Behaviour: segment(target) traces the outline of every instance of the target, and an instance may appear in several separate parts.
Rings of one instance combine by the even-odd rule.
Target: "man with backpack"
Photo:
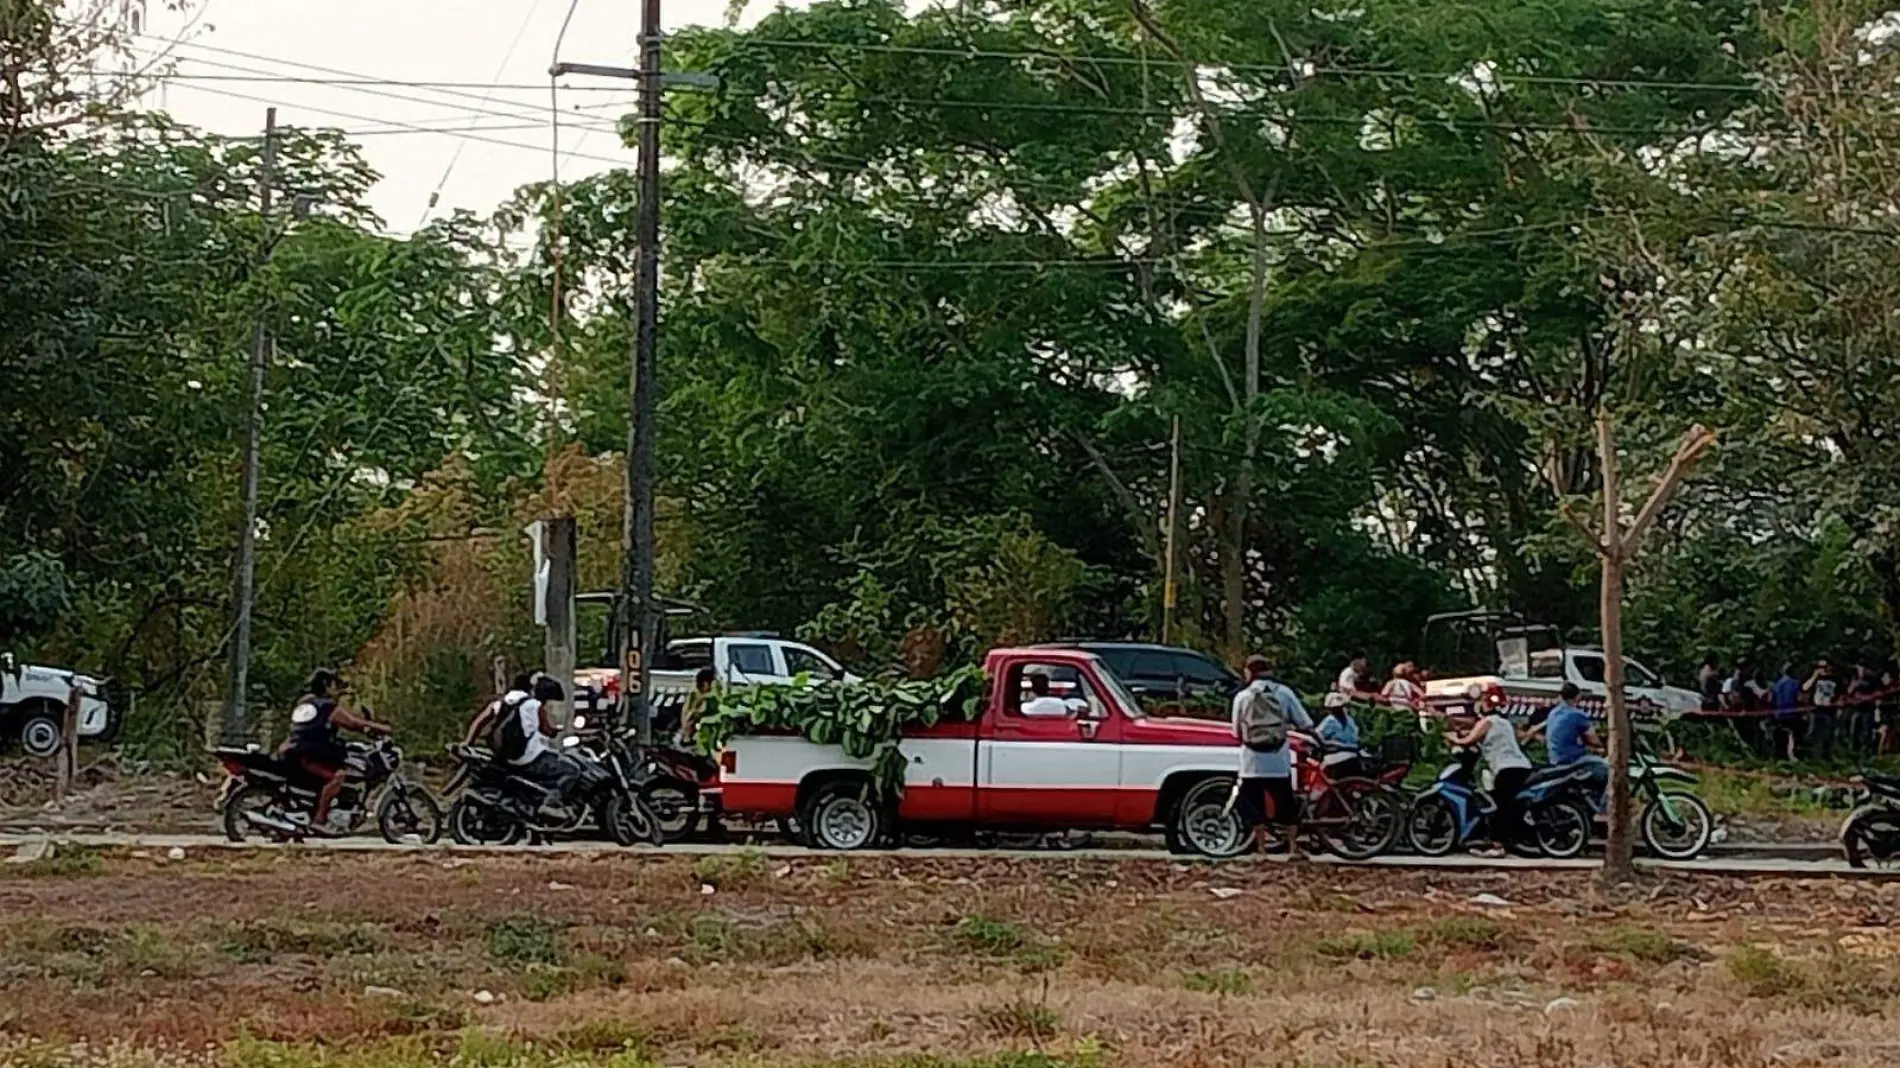
[[[486,745],[495,762],[510,765],[516,773],[550,790],[554,803],[562,803],[579,770],[571,759],[549,745],[549,740],[559,734],[548,711],[548,704],[565,699],[564,688],[555,680],[537,672],[533,677],[517,676],[507,693],[488,706],[470,727],[465,743]]]
[[[1246,685],[1234,696],[1232,707],[1233,726],[1239,743],[1239,780],[1236,806],[1241,822],[1255,834],[1257,851],[1265,855],[1270,842],[1268,822],[1279,825],[1286,833],[1288,858],[1298,858],[1300,805],[1295,787],[1291,749],[1287,740],[1290,729],[1312,730],[1313,721],[1293,690],[1269,678],[1269,664],[1263,656],[1253,655],[1245,663]]]

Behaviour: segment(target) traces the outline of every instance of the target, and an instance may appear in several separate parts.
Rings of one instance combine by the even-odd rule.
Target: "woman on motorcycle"
[[[292,711],[290,732],[280,752],[280,758],[296,764],[313,779],[322,783],[311,820],[313,830],[326,834],[331,806],[343,785],[343,773],[349,753],[340,732],[347,730],[369,735],[387,735],[391,729],[388,725],[366,719],[339,705],[338,699],[347,688],[346,683],[334,669],[320,668],[313,671]]]
[[[1477,747],[1493,776],[1491,795],[1497,811],[1490,823],[1492,837],[1500,853],[1514,844],[1523,816],[1518,801],[1520,792],[1532,771],[1532,764],[1521,748],[1514,725],[1502,715],[1495,713],[1479,718],[1463,713],[1452,716],[1452,728],[1445,736],[1448,743],[1455,747]]]

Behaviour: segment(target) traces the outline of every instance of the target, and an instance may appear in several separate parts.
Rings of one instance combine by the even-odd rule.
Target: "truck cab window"
[[[668,651],[669,667],[674,670],[695,671],[713,666],[712,642],[701,640],[679,642],[672,644]]]
[[[811,650],[786,645],[783,650],[787,674],[793,676],[806,674],[814,681],[835,681],[840,675],[839,669]]]
[[[1574,662],[1578,675],[1584,682],[1600,684],[1604,682],[1605,664],[1603,657],[1599,655],[1575,655]]]
[[[1045,664],[1027,663],[1012,670],[1012,691],[1015,695],[1013,712],[1026,718],[1078,718],[1079,707],[1087,707],[1087,718],[1105,718],[1106,708],[1074,666],[1063,664]]]
[[[774,676],[778,674],[770,646],[762,644],[736,644],[730,645],[729,656],[731,669],[736,673],[748,676]]]

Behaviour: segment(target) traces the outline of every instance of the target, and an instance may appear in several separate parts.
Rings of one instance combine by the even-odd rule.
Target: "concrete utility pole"
[[[222,730],[224,744],[240,745],[249,740],[247,705],[248,674],[251,646],[255,569],[255,532],[259,501],[259,475],[264,394],[272,344],[264,315],[260,313],[253,327],[250,366],[250,387],[242,478],[242,512],[237,541],[233,599],[234,615],[228,661],[229,675]],[[259,182],[265,242],[259,258],[266,263],[276,242],[269,231],[272,219],[277,143],[276,108],[267,109]]]
[[[544,672],[561,683],[569,697],[552,711],[555,722],[565,731],[571,729],[574,710],[576,560],[577,544],[577,521],[573,516],[558,515],[537,521],[534,527],[538,547],[546,568],[545,583],[537,576],[544,626]]]

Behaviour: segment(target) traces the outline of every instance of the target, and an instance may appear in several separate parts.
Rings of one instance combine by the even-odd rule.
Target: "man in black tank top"
[[[390,733],[387,725],[365,719],[338,705],[337,697],[345,690],[344,682],[336,670],[321,668],[314,671],[293,708],[289,735],[282,749],[282,758],[297,763],[307,774],[323,783],[311,821],[313,828],[322,830],[327,824],[331,807],[343,784],[343,771],[349,752],[339,731],[350,730],[373,735]]]

